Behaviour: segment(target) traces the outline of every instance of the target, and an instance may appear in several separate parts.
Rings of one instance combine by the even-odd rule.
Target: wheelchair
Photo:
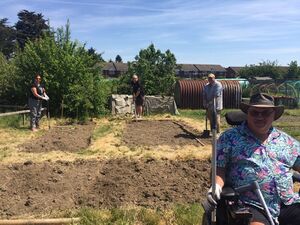
[[[202,225],[249,225],[252,218],[252,214],[249,208],[239,200],[239,196],[243,194],[243,192],[248,191],[254,191],[257,195],[265,209],[267,215],[271,224],[275,224],[271,217],[270,213],[266,206],[258,184],[256,181],[251,184],[241,187],[234,189],[230,187],[226,186],[222,189],[221,198],[218,202],[216,210],[216,222],[214,223],[211,222],[211,213],[204,212],[202,221]],[[242,122],[246,120],[246,114],[240,111],[234,111],[226,113],[225,118],[228,124],[232,126],[236,126],[241,124]],[[294,171],[293,176],[293,182],[300,182],[300,173]]]

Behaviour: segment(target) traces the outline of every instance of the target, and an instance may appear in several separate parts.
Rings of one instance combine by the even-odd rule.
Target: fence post
[[[61,118],[63,118],[64,104],[64,100],[62,98],[61,107]]]

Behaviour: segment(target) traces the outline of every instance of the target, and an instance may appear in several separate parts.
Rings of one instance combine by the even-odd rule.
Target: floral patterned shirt
[[[254,136],[247,126],[246,122],[239,126],[226,131],[219,137],[217,144],[217,167],[226,168],[226,185],[230,185],[234,188],[251,183],[256,180],[259,184],[264,198],[272,216],[276,218],[279,216],[281,204],[289,205],[295,203],[300,203],[300,198],[299,193],[294,193],[293,188],[292,172],[291,169],[293,166],[300,167],[300,143],[285,133],[273,127],[270,129],[268,138],[265,143],[261,143],[261,141]],[[252,192],[245,192],[240,196],[242,201],[250,205],[262,208],[256,195]]]

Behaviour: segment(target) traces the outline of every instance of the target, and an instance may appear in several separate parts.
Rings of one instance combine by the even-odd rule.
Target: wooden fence
[[[24,110],[23,110],[11,112],[0,113],[0,117],[2,117],[14,115],[22,115],[23,119],[23,125],[25,125],[25,114],[30,113],[30,110],[28,109]],[[47,111],[47,108],[42,108],[42,112],[45,111]],[[4,105],[0,105],[1,108]]]

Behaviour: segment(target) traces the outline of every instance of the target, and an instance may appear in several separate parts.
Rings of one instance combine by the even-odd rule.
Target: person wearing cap
[[[216,111],[216,130],[218,134],[220,131],[220,125],[221,125],[220,121],[220,117],[221,111],[223,108],[223,96],[222,91],[223,93],[223,88],[221,83],[215,79],[215,75],[211,73],[208,76],[208,83],[204,86],[203,95],[203,105],[206,110],[206,114],[208,119],[209,119],[210,123],[211,130],[212,130],[213,118],[213,113],[215,109]]]
[[[144,91],[142,85],[140,84],[138,76],[135,73],[132,77],[131,85],[132,87],[133,97],[133,101],[135,105],[135,113],[137,118],[141,118],[142,116],[143,111],[144,95]]]
[[[37,131],[38,128],[39,130],[39,122],[41,118],[42,106],[42,100],[44,100],[48,101],[50,99],[47,95],[44,87],[41,83],[41,78],[40,74],[36,74],[35,79],[34,77],[34,82],[31,84],[29,92],[28,104],[30,111],[30,127],[32,131]]]
[[[254,181],[258,182],[264,198],[274,221],[279,221],[280,225],[300,225],[300,198],[299,193],[294,193],[293,189],[292,170],[300,171],[300,143],[290,136],[274,127],[271,123],[281,117],[284,111],[284,106],[275,106],[273,97],[263,93],[258,93],[251,96],[249,104],[241,103],[241,109],[246,115],[246,120],[240,125],[223,132],[217,142],[217,163],[216,192],[213,196],[210,188],[207,197],[207,202],[213,205],[219,200],[224,185],[235,188],[249,184]],[[253,215],[251,225],[269,225],[270,223],[256,195],[251,192],[246,192],[240,195],[240,200],[246,204],[250,209]]]

